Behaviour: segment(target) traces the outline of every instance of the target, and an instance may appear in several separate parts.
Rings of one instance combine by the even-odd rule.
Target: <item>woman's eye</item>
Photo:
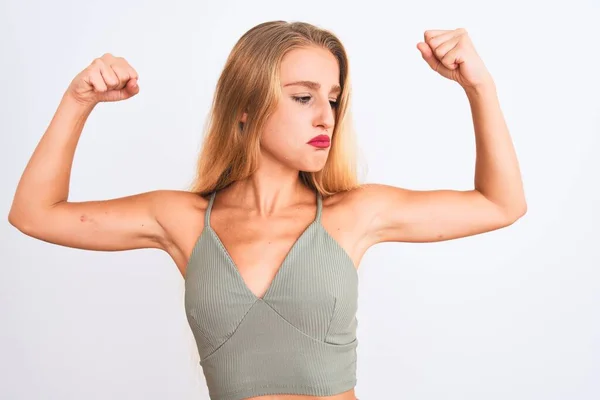
[[[308,102],[311,98],[311,96],[303,96],[301,97],[293,97],[294,100],[298,102],[303,104],[307,104]]]
[[[302,104],[308,104],[311,98],[311,96],[303,96],[299,97],[293,96],[293,99],[298,102]],[[333,100],[330,100],[330,104],[332,108],[337,108],[338,104],[337,101]]]

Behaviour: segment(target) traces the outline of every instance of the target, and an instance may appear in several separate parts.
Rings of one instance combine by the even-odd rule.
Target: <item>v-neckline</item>
[[[286,265],[287,264],[291,254],[298,245],[303,237],[310,231],[312,227],[320,222],[322,203],[320,193],[316,190],[317,204],[317,208],[315,217],[311,223],[306,227],[294,242],[286,254],[282,262],[278,267],[274,277],[268,285],[266,290],[262,296],[258,296],[252,291],[243,278],[239,269],[228,250],[217,233],[212,227],[210,223],[210,216],[216,195],[216,191],[211,194],[209,205],[207,208],[205,219],[205,226],[222,249],[229,262],[229,266],[234,270],[237,279],[246,292],[256,301],[265,301],[273,289]]]

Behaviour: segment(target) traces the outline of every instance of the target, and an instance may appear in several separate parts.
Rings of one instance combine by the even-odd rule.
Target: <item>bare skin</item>
[[[208,200],[187,191],[158,190],[115,199],[79,202],[68,201],[69,180],[74,153],[86,119],[99,102],[124,100],[139,93],[137,72],[124,60],[108,54],[95,61],[76,77],[65,94],[48,128],[35,150],[20,180],[9,216],[10,223],[28,236],[64,246],[91,250],[114,251],[144,248],[159,248],[169,253],[184,279],[192,250],[203,229]],[[295,49],[285,57],[281,65],[282,99],[265,127],[261,140],[261,157],[259,170],[247,180],[237,182],[217,192],[210,222],[231,256],[248,288],[260,298],[267,290],[285,256],[301,233],[315,219],[316,203],[315,193],[298,181],[298,171],[318,171],[324,167],[330,149],[310,147],[306,142],[318,134],[332,135],[335,121],[334,112],[339,75],[336,59],[327,51],[318,48]],[[358,189],[332,195],[323,201],[322,225],[348,254],[357,269],[365,252],[373,245],[383,242],[429,242],[452,239],[486,232],[510,225],[522,216],[526,209],[518,165],[491,80],[467,89],[466,93],[470,101],[477,141],[476,189],[465,191],[444,190],[416,191],[380,184],[367,184]],[[287,395],[258,396],[251,400],[355,400],[354,389],[329,397]],[[434,48],[435,37],[425,33],[426,43]],[[292,83],[299,81],[318,82],[318,87]],[[455,40],[459,37],[446,33],[444,37]]]
[[[229,204],[231,187],[219,191],[215,199],[210,218],[210,225],[216,232],[232,257],[247,285],[256,296],[262,297],[286,255],[296,240],[315,217],[316,207],[315,193],[307,189],[303,191],[299,201],[274,215],[263,217],[254,215],[234,204]],[[324,199],[321,221],[323,226],[348,254],[357,269],[367,246],[359,233],[365,230],[356,227],[362,220],[351,216],[351,210],[343,204],[344,194],[340,193]],[[177,229],[178,233],[172,246],[167,250],[184,278],[188,261],[194,245],[204,226],[204,214],[208,203],[206,199],[193,195],[186,199],[182,195],[182,207],[172,207],[172,212],[180,214],[171,219],[174,223],[173,229]],[[265,269],[265,265],[272,266]]]

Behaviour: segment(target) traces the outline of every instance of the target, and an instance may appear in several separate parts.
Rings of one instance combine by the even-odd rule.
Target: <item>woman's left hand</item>
[[[460,28],[453,30],[427,30],[424,34],[425,42],[419,42],[417,46],[423,58],[433,70],[437,72],[444,77],[455,81],[461,85],[464,89],[475,89],[493,82],[492,78],[482,60],[476,51],[467,32],[464,28]]]

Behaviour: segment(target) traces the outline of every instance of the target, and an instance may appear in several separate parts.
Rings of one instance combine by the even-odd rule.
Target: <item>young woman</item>
[[[343,45],[331,32],[300,22],[271,21],[255,26],[242,36],[230,54],[218,82],[195,180],[190,191],[158,190],[110,200],[78,202],[68,202],[69,179],[75,149],[87,117],[98,103],[129,99],[139,92],[137,71],[123,58],[105,54],[76,76],[65,93],[48,128],[36,148],[19,182],[8,220],[23,233],[47,242],[84,249],[109,251],[159,247],[171,256],[185,279],[185,307],[212,400],[259,399],[306,399],[355,400],[356,350],[357,269],[365,250],[380,242],[433,242],[477,234],[508,226],[525,214],[526,206],[517,159],[497,99],[494,83],[464,29],[426,31],[424,41],[416,44],[427,64],[442,76],[460,83],[469,100],[473,117],[477,154],[474,189],[466,191],[443,190],[417,191],[380,184],[359,184],[355,174],[352,129],[350,121],[350,86],[348,61]]]

